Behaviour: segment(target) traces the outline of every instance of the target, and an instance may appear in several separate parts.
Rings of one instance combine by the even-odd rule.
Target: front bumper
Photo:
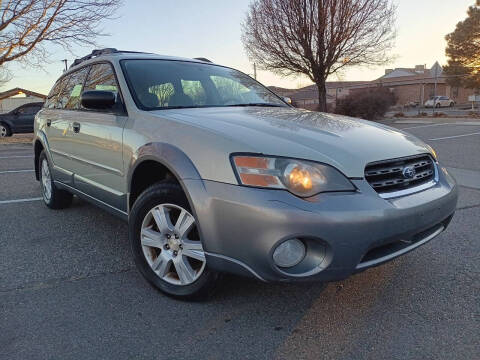
[[[426,190],[407,196],[387,200],[380,197],[365,180],[353,180],[358,191],[353,193],[324,193],[308,200],[300,199],[285,191],[259,189],[201,180],[185,180],[184,184],[189,191],[190,200],[200,225],[200,233],[207,256],[207,263],[211,268],[221,271],[253,276],[266,281],[316,280],[321,281],[340,280],[354,273],[390,260],[426,243],[446,228],[455,210],[457,199],[457,188],[453,179],[444,168],[439,168],[439,179],[436,185]],[[295,237],[305,239],[308,251],[312,254],[306,263],[293,269],[280,269],[273,263],[272,254],[277,244],[285,239]]]

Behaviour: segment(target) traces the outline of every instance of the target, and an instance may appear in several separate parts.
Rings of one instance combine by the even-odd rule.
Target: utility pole
[[[68,70],[67,63],[67,59],[64,59],[60,61],[64,62],[64,72]]]

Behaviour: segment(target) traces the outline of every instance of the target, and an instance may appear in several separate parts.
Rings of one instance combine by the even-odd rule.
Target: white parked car
[[[438,108],[443,107],[452,107],[456,104],[453,100],[446,96],[434,96],[436,97],[432,97],[424,103],[425,107],[434,107]]]

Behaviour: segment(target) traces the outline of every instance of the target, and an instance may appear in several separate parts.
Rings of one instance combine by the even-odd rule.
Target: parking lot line
[[[6,200],[0,201],[0,205],[15,203],[30,202],[43,200],[43,198],[39,197],[37,198],[30,198],[20,199]]]
[[[444,137],[428,139],[431,141],[441,140],[448,139],[464,137],[476,135],[480,135],[480,132],[473,132],[475,133],[470,133],[466,134],[458,135]]]
[[[458,122],[454,123],[431,123],[427,125],[421,125],[403,128],[400,130],[406,130],[422,128],[436,126],[455,125],[465,125],[476,126],[480,126],[480,122]]]
[[[19,155],[17,156],[8,156],[0,157],[0,159],[7,159],[22,158],[30,158],[33,156],[29,155]]]
[[[34,172],[34,170],[32,169],[26,169],[22,170],[14,170],[0,171],[0,174],[17,173]]]

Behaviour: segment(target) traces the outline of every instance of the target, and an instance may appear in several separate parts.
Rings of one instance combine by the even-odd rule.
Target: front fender
[[[141,147],[132,155],[130,163],[128,167],[127,182],[128,180],[128,194],[131,194],[132,177],[137,167],[146,161],[155,161],[165,166],[178,180],[189,200],[192,210],[195,211],[194,204],[192,204],[189,190],[185,185],[185,180],[201,180],[200,174],[191,160],[182,150],[170,144],[164,143],[157,142],[153,143],[149,143]]]
[[[14,125],[10,119],[4,118],[5,119],[0,118],[0,123],[2,123],[8,126],[12,132],[15,130],[15,126]]]
[[[133,155],[129,164],[127,177],[128,183],[128,189],[129,193],[131,189],[131,180],[136,168],[142,163],[146,161],[152,160],[160,163],[170,170],[179,180],[192,179],[201,179],[198,171],[191,160],[189,158],[182,150],[170,144],[154,142],[156,143],[149,143],[139,148]]]

